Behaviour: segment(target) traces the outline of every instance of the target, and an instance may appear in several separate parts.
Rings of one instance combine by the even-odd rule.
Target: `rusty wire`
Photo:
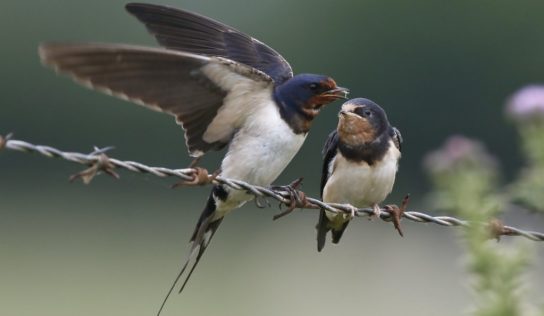
[[[295,208],[306,209],[325,209],[332,212],[350,214],[359,217],[369,217],[375,215],[373,208],[358,208],[345,204],[325,203],[318,199],[304,196],[302,192],[303,201],[293,201],[293,194],[283,187],[265,187],[255,186],[240,180],[230,179],[215,175],[209,175],[205,169],[197,168],[172,169],[161,167],[151,167],[138,162],[130,161],[124,161],[108,157],[105,152],[111,148],[101,149],[95,148],[94,152],[87,154],[72,152],[67,152],[48,146],[32,144],[24,141],[11,139],[11,135],[4,137],[0,136],[0,150],[5,149],[29,153],[36,153],[51,158],[61,158],[65,160],[89,166],[89,168],[71,177],[71,181],[80,178],[86,183],[90,182],[92,178],[101,172],[106,173],[117,178],[117,174],[113,170],[119,168],[138,173],[149,174],[162,178],[173,177],[181,179],[185,184],[196,185],[204,185],[212,183],[225,185],[236,190],[243,190],[259,199],[266,198],[272,198],[285,205],[291,206],[291,210]],[[432,216],[426,213],[411,211],[405,211],[400,214],[401,218],[420,223],[432,223],[443,226],[468,226],[469,222],[449,216]],[[534,241],[544,241],[544,233],[524,230],[504,225],[498,221],[494,220],[489,224],[493,237],[498,238],[502,236],[521,236]],[[377,217],[387,222],[394,221],[394,214],[383,207]]]

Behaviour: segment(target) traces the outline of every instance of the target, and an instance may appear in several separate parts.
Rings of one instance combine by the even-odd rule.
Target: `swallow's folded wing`
[[[396,147],[399,151],[402,151],[403,138],[401,132],[396,127],[392,127],[390,133],[393,141]]]
[[[323,192],[328,180],[332,173],[332,168],[331,164],[335,162],[333,160],[336,155],[338,147],[338,141],[339,143],[338,136],[336,128],[334,131],[330,133],[326,141],[322,152],[323,156],[322,174],[321,177],[320,194],[323,198]]]

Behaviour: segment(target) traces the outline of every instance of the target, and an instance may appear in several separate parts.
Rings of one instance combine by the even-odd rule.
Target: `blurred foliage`
[[[526,315],[524,308],[527,304],[523,301],[520,286],[521,277],[528,267],[530,256],[526,246],[520,242],[510,249],[489,240],[493,237],[492,225],[497,224],[495,219],[508,204],[508,200],[498,185],[498,164],[486,151],[481,143],[460,136],[450,137],[442,148],[428,155],[425,164],[434,185],[432,200],[436,207],[450,212],[468,220],[473,224],[463,231],[463,242],[466,248],[467,262],[467,269],[475,277],[472,286],[478,301],[472,315],[485,316],[505,316]],[[527,186],[523,177],[519,182],[518,190]],[[528,197],[535,192],[522,192]],[[539,136],[542,142],[543,133]]]
[[[530,210],[544,212],[544,85],[529,85],[517,91],[510,99],[507,105],[507,113],[514,121],[520,135],[524,157],[526,161],[526,166],[520,170],[517,180],[511,186],[511,194],[514,201],[526,207]]]
[[[544,119],[542,122],[532,121],[520,126],[519,129],[523,145],[523,151],[529,164],[520,171],[517,181],[512,185],[511,192],[514,201],[534,211],[544,212]]]

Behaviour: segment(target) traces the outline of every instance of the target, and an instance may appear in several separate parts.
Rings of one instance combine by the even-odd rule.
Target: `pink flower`
[[[507,103],[506,110],[509,115],[514,118],[523,120],[538,117],[544,117],[544,85],[540,84],[535,84],[523,87],[512,95]]]
[[[482,143],[465,137],[461,135],[455,135],[448,138],[442,147],[428,154],[424,161],[424,167],[432,172],[439,172],[448,171],[462,165],[481,166],[487,168],[495,168],[497,164],[496,159],[488,153]]]

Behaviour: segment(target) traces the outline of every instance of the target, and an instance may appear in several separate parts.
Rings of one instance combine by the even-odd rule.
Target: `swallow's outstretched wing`
[[[130,3],[125,6],[127,10],[145,25],[150,33],[155,36],[160,45],[172,49],[210,56],[217,56],[224,57],[260,70],[268,74],[278,85],[294,76],[291,66],[281,55],[265,44],[231,27],[207,17],[192,12],[159,5],[139,3]]]
[[[191,156],[198,157],[208,151],[221,149],[228,143],[246,115],[251,112],[250,103],[237,101],[246,91],[272,90],[273,81],[269,76],[254,68],[224,58],[201,56],[195,54],[165,49],[116,44],[81,44],[47,43],[41,45],[39,51],[43,63],[54,68],[59,72],[70,76],[80,83],[96,90],[141,104],[151,109],[172,115],[185,131],[186,143]]]

